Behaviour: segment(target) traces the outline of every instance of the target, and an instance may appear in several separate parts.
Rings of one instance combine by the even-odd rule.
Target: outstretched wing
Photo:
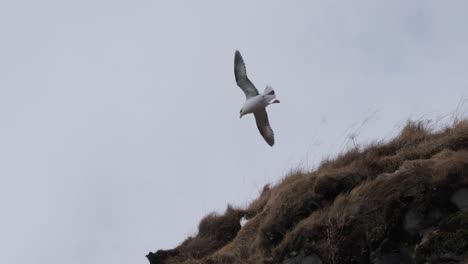
[[[237,85],[242,89],[246,96],[246,99],[248,99],[255,96],[259,94],[257,89],[256,88],[248,78],[247,76],[245,64],[241,55],[239,51],[236,50],[235,54],[234,63],[234,72]]]
[[[265,140],[270,146],[274,146],[274,134],[269,122],[267,113],[265,109],[261,109],[263,110],[256,111],[254,114],[256,121],[257,126],[260,133]]]

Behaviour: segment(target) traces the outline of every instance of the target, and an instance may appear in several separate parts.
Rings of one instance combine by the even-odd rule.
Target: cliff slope
[[[438,131],[431,131],[419,123],[409,123],[396,138],[388,142],[372,144],[363,149],[354,149],[331,160],[324,161],[316,170],[308,172],[298,171],[286,176],[281,182],[273,186],[265,186],[261,195],[246,208],[234,208],[229,205],[223,215],[211,214],[202,219],[196,236],[188,238],[173,250],[162,250],[146,255],[151,264],[196,263],[341,263],[462,263],[468,260],[468,121],[461,121],[448,128]],[[244,217],[249,220],[242,228],[239,220]]]

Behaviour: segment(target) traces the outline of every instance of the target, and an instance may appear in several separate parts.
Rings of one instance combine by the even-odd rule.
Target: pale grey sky
[[[468,22],[466,1],[295,1],[288,4],[284,1],[55,1],[0,1],[0,249],[0,263],[146,263],[145,254],[160,248],[171,248],[196,231],[199,220],[210,211],[223,211],[228,203],[240,206],[248,204],[266,183],[279,181],[288,171],[301,167],[312,167],[325,157],[332,156],[350,146],[349,135],[354,133],[358,144],[393,136],[408,118],[438,119],[452,112],[463,97],[468,96]],[[250,79],[261,91],[268,84],[274,88],[281,103],[269,108],[270,121],[276,136],[276,145],[270,148],[259,135],[252,116],[237,117],[245,97],[234,82],[233,59],[236,48],[242,52]]]

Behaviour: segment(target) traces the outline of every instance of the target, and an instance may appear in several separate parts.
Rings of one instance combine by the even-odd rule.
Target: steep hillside
[[[175,249],[159,251],[146,255],[151,264],[194,263],[407,263],[462,263],[468,259],[468,121],[463,121],[441,131],[431,131],[419,123],[409,123],[396,138],[388,142],[370,145],[364,149],[354,149],[332,160],[324,161],[316,170],[309,172],[298,171],[287,176],[276,186],[265,186],[261,195],[246,208],[233,208],[229,206],[223,215],[210,214],[200,221],[198,235],[188,238]],[[249,220],[241,227],[240,220],[244,217]]]

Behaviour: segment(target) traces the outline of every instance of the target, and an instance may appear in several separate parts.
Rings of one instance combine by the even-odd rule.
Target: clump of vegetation
[[[468,121],[461,121],[448,128],[438,131],[432,131],[420,123],[410,121],[397,137],[388,142],[373,144],[363,149],[354,149],[331,160],[324,161],[316,170],[308,172],[300,171],[292,173],[274,186],[266,186],[258,199],[246,208],[236,209],[229,207],[223,215],[209,215],[200,222],[198,235],[189,238],[174,250],[160,250],[147,256],[151,264],[166,263],[279,263],[306,257],[326,263],[407,263],[451,263],[468,259],[468,216],[465,208],[460,207],[462,195],[457,195],[457,203],[453,202],[452,195],[464,192],[468,186]],[[244,216],[250,220],[242,227],[238,221]]]

